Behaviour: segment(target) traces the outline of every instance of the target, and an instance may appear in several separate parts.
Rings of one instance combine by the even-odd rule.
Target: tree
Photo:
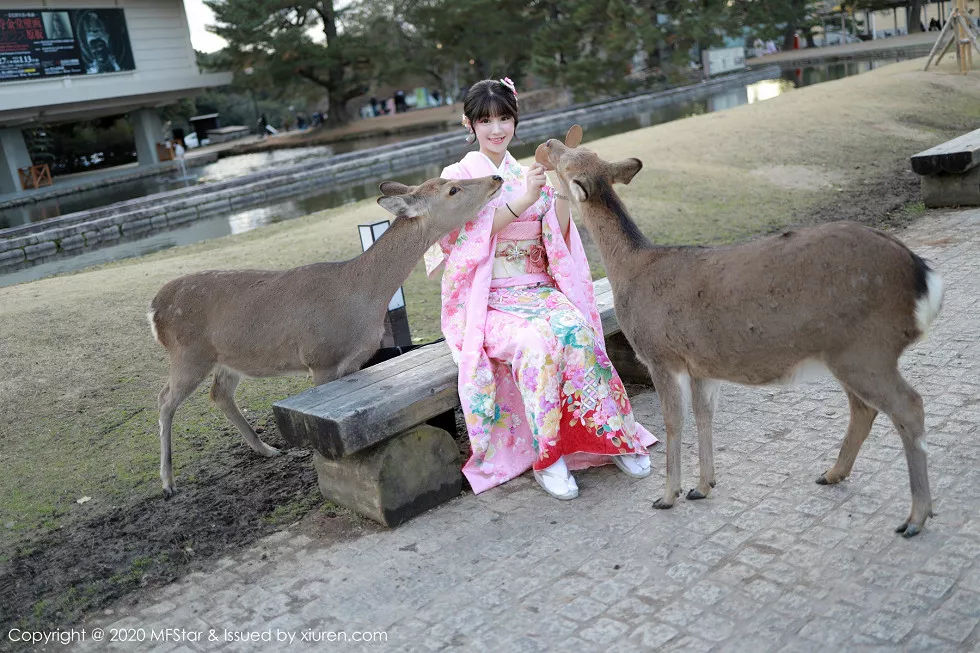
[[[549,0],[535,3],[534,8],[540,18],[541,26],[533,38],[533,70],[551,83],[570,88],[579,99],[624,92],[630,87],[628,76],[632,71],[635,58],[647,48],[655,47],[661,40],[661,32],[648,11],[630,0]]]
[[[529,45],[535,37],[538,21],[525,0],[396,0],[388,4],[393,5],[399,37],[388,40],[398,49],[382,59],[390,63],[385,76],[390,78],[393,73],[423,74],[446,91],[458,91],[459,87],[487,78],[508,76],[518,81],[523,77],[531,58]]]
[[[209,30],[225,39],[229,44],[222,54],[239,70],[250,68],[273,79],[288,81],[298,78],[325,90],[329,103],[327,123],[334,126],[346,123],[350,119],[346,104],[352,99],[367,92],[372,70],[370,40],[365,38],[356,19],[360,5],[354,1],[338,9],[333,0],[203,0],[215,14],[218,23],[208,26]]]

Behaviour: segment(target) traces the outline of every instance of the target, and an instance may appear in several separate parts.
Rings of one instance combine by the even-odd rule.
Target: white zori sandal
[[[556,462],[549,467],[541,471],[533,470],[534,478],[547,493],[560,500],[570,500],[576,498],[579,492],[575,481],[568,470],[563,458],[559,458]]]
[[[644,478],[650,475],[651,471],[650,455],[627,454],[623,455],[612,456],[617,467],[630,477],[637,478]]]

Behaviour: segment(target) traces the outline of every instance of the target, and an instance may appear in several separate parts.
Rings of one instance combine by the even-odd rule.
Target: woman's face
[[[515,133],[514,119],[509,116],[500,116],[480,119],[473,125],[480,150],[485,154],[494,154],[501,156],[505,153]]]

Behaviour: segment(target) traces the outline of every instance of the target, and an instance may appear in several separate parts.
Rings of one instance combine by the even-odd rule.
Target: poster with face
[[[69,10],[47,9],[42,11],[20,10],[0,10],[0,82],[36,78],[113,73],[134,70],[135,66],[123,9],[111,8]]]

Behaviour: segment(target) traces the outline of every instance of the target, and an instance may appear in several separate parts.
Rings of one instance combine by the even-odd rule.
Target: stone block
[[[83,232],[82,237],[84,237],[86,242],[86,246],[91,246],[98,243],[102,241],[101,233],[97,230],[90,230]]]
[[[22,263],[26,258],[24,249],[11,249],[1,252],[0,253],[0,267],[8,267]]]
[[[314,451],[314,465],[318,475],[318,485],[325,498],[389,527],[400,524],[459,495],[462,488],[461,466],[457,444],[447,431],[427,425],[420,425],[361,452],[336,460],[329,460]]]
[[[227,199],[214,201],[203,203],[196,207],[197,209],[198,215],[202,216],[212,214],[226,212],[231,209]]]
[[[58,244],[61,250],[68,251],[79,249],[85,246],[85,238],[80,234],[61,239]]]
[[[167,214],[167,220],[169,224],[179,224],[191,221],[197,219],[198,213],[195,208],[185,208],[181,209],[169,210]]]
[[[126,236],[133,234],[141,233],[151,229],[150,218],[142,218],[144,219],[139,219],[128,222],[121,225],[122,231]]]
[[[921,192],[925,205],[930,208],[953,206],[980,206],[980,166],[977,166],[963,173],[942,173],[923,176],[921,180]]]
[[[157,229],[166,227],[168,223],[168,218],[166,214],[160,214],[162,215],[157,215],[150,218],[151,227]]]
[[[30,245],[24,248],[25,255],[27,260],[34,260],[55,254],[57,250],[57,246],[55,242],[51,241],[45,241],[34,245]]]
[[[99,236],[102,241],[106,241],[119,239],[121,236],[121,231],[119,225],[110,225],[99,229]]]

